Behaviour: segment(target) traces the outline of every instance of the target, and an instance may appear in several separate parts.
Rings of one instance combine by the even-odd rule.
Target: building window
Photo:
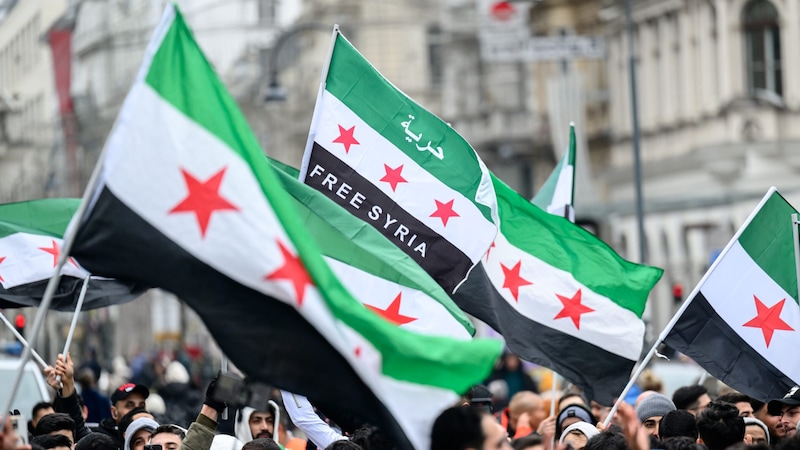
[[[443,79],[443,35],[442,31],[438,26],[434,25],[428,29],[427,35],[428,37],[428,59],[430,74],[430,81],[433,86],[441,86]]]
[[[746,55],[749,89],[750,93],[756,93],[760,91],[768,91],[782,96],[782,86],[780,35],[777,11],[769,0],[753,0],[745,6],[743,20],[746,50]]]
[[[258,15],[259,23],[263,25],[274,25],[276,21],[276,0],[258,0]]]

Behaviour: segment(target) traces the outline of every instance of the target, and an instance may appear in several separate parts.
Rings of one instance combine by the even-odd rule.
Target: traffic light
[[[14,321],[14,325],[16,329],[16,330],[20,335],[24,337],[24,330],[26,323],[26,317],[22,314],[17,314],[15,317]]]

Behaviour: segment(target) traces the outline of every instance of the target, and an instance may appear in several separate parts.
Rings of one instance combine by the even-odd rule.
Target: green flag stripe
[[[640,265],[624,260],[602,241],[584,229],[571,223],[566,219],[552,215],[533,205],[493,175],[494,188],[497,194],[502,233],[511,244],[553,266],[571,273],[577,281],[593,291],[612,300],[620,306],[631,311],[641,318],[649,292],[662,275],[662,269]],[[587,247],[594,250],[587,253]],[[538,228],[532,230],[532,224]]]
[[[15,234],[20,232],[25,233],[45,235],[62,238],[68,224],[78,207],[80,200],[76,199],[43,199],[39,200],[6,204],[0,206],[0,238]]]
[[[348,107],[366,123],[443,183],[460,192],[475,203],[487,220],[492,221],[490,208],[475,201],[480,182],[481,169],[474,151],[464,138],[444,122],[398,90],[377,71],[343,36],[338,34],[330,66],[326,89]],[[416,142],[405,141],[409,137],[401,123],[409,120],[409,115],[415,116],[408,128],[413,134],[422,135],[420,146],[432,141],[430,146],[443,148],[444,157],[442,161],[427,151],[417,151]],[[460,170],[452,170],[457,165]]]
[[[462,341],[454,339],[418,335],[400,329],[372,314],[350,295],[333,274],[320,255],[319,249],[304,229],[294,206],[290,202],[246,121],[232,98],[196,44],[180,13],[176,9],[175,18],[155,54],[145,80],[164,100],[224,142],[250,165],[267,199],[298,252],[327,305],[336,318],[363,336],[382,354],[382,370],[385,375],[398,380],[439,387],[462,393],[470,387],[477,374],[487,375],[491,368],[486,361],[497,357],[501,350],[499,342],[488,340]],[[192,72],[191,82],[180,74]]]
[[[317,191],[291,177],[290,172],[298,173],[294,168],[288,173],[277,171],[284,186],[294,200],[307,229],[312,231],[315,240],[320,247],[323,253],[346,264],[381,278],[425,293],[437,301],[472,335],[475,331],[474,327],[464,313],[457,307],[436,282],[422,270],[420,266],[370,225],[349,213]],[[273,164],[280,169],[290,166]]]
[[[739,238],[739,242],[752,259],[786,292],[794,296],[797,303],[798,292],[797,275],[795,263],[791,214],[798,212],[778,193],[774,192],[748,225],[743,231]]]

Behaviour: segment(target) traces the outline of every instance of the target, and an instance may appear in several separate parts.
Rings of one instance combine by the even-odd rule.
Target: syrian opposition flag
[[[469,339],[475,332],[474,326],[438,284],[414,261],[374,228],[344,210],[321,193],[297,180],[298,170],[273,160],[283,186],[294,201],[304,226],[318,245],[333,272],[351,293],[368,308],[390,322],[408,330],[419,333]]]
[[[561,160],[550,175],[539,191],[534,197],[531,202],[549,213],[565,217],[574,223],[574,210],[573,205],[574,201],[575,163],[576,148],[575,127],[573,122],[570,126],[570,133],[569,146]]]
[[[458,395],[487,376],[501,350],[499,342],[487,340],[462,340],[413,334],[381,319],[354,299],[331,272],[298,216],[241,112],[203,55],[177,8],[170,4],[155,32],[144,62],[106,144],[97,183],[92,185],[87,213],[72,223],[78,227],[72,254],[94,273],[145,283],[173,292],[197,312],[225,354],[250,378],[307,396],[324,410],[359,417],[381,428],[400,449],[427,450],[431,424],[440,412],[458,399]]]
[[[422,266],[448,293],[453,292],[485,253],[497,233],[495,196],[488,171],[476,153],[456,131],[389,83],[337,30],[327,73],[316,106],[301,170],[301,180],[323,193],[354,215],[372,225]]]
[[[733,388],[762,401],[781,397],[794,386],[800,383],[800,360],[794,356],[800,346],[800,314],[794,240],[791,215],[797,211],[772,187],[745,223],[717,259],[679,311],[662,335],[664,343],[692,358],[710,374]]]
[[[53,275],[61,251],[63,235],[79,204],[78,199],[45,199],[0,205],[0,308],[34,307],[40,304],[49,278]],[[135,299],[146,290],[143,286],[97,277],[90,277],[82,310],[93,309],[126,302]],[[85,279],[90,274],[74,259],[70,259],[61,270],[61,279],[49,309],[64,311],[75,311],[80,292]]]
[[[498,179],[493,177],[501,219],[501,230],[481,265],[474,269],[465,284],[452,296],[457,305],[501,333],[511,351],[523,358],[554,370],[582,389],[588,398],[609,406],[623,389],[641,352],[645,327],[641,318],[649,292],[662,275],[662,269],[634,264],[623,259],[604,243],[589,232],[561,217],[549,214],[529,202]]]

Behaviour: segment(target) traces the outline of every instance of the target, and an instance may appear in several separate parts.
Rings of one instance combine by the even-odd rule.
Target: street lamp
[[[330,31],[333,28],[328,25],[317,22],[306,22],[297,24],[289,28],[277,37],[270,53],[269,62],[269,68],[270,72],[269,79],[269,83],[264,98],[264,102],[284,102],[287,98],[287,93],[284,87],[280,84],[279,75],[278,59],[281,51],[288,41],[298,34],[305,31],[310,30]]]

